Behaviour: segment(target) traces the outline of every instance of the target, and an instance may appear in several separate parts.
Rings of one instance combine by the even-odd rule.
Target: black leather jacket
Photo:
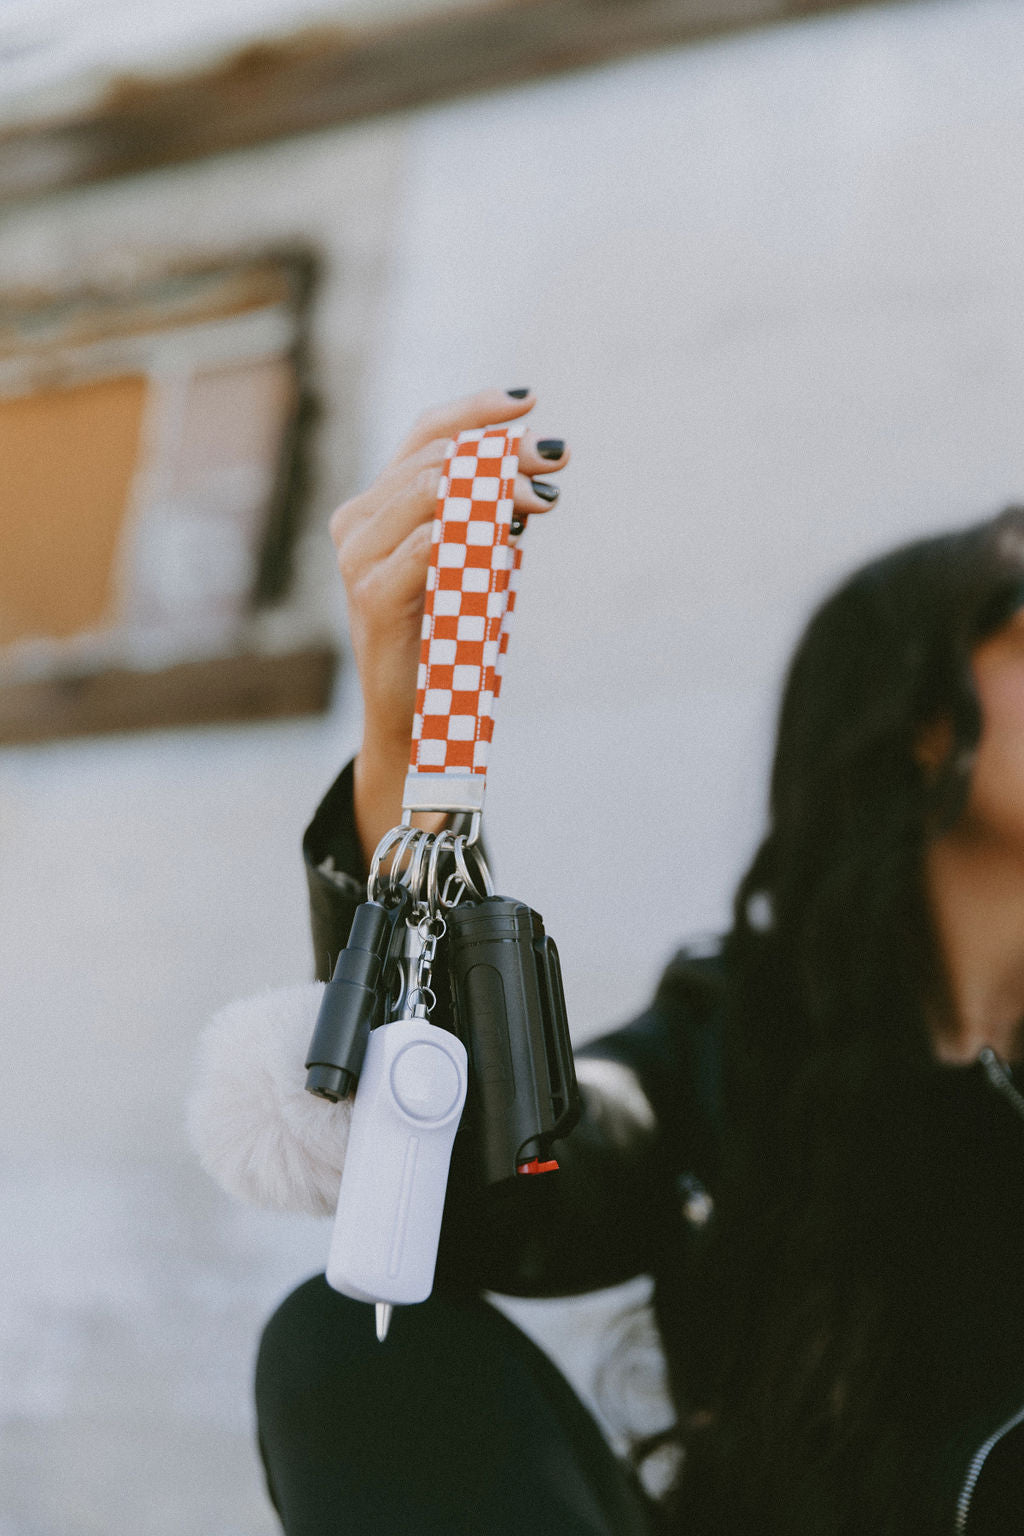
[[[579,1126],[557,1148],[560,1173],[482,1189],[476,1181],[470,1147],[457,1137],[436,1276],[437,1286],[533,1297],[580,1294],[648,1273],[654,1278],[654,1310],[669,1366],[676,1357],[688,1250],[713,1201],[725,1133],[721,1099],[722,1005],[727,979],[719,956],[681,951],[667,968],[650,1006],[637,1019],[576,1052],[583,1110]],[[1018,1317],[1006,1319],[1007,1368],[987,1392],[973,1393],[971,1410],[925,1456],[914,1476],[921,1481],[919,1530],[929,1536],[1013,1536],[1024,1531],[1024,1268],[1000,1301],[982,1294],[964,1306],[1006,1305],[1006,1295],[1016,1295]],[[304,837],[317,977],[328,980],[365,887],[366,874],[354,826],[350,764],[329,789]],[[979,1067],[964,1070],[964,1083],[975,1098],[989,1092],[1005,1101],[992,1105],[1014,1163],[988,1170],[992,1180],[1011,1178],[1024,1227],[1024,1098],[1013,1104],[1014,1085],[984,1081]],[[1006,1235],[1024,1261],[1024,1231]]]

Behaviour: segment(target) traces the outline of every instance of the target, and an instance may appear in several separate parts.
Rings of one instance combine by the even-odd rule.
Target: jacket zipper
[[[976,1450],[970,1462],[958,1500],[955,1528],[956,1536],[965,1536],[972,1502],[976,1486],[986,1461],[993,1450],[1008,1433],[1024,1422],[1024,1408],[1021,1408],[993,1432]],[[1020,1115],[1024,1118],[1024,1097],[1013,1082],[1004,1063],[991,1047],[985,1047],[978,1056],[992,1086],[1003,1094]]]
[[[986,1046],[980,1051],[978,1059],[983,1066],[991,1084],[1005,1096],[1022,1117],[1024,1117],[1024,1095],[1016,1087],[1005,1064],[991,1047]]]
[[[987,1458],[1002,1438],[1018,1425],[1024,1422],[1024,1408],[1022,1408],[1000,1426],[979,1446],[971,1460],[958,1500],[955,1529],[956,1536],[965,1536],[972,1501],[976,1486]]]

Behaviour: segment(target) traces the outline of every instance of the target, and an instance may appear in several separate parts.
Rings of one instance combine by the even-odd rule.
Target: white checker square
[[[450,479],[471,479],[475,476],[477,468],[477,457],[475,453],[471,455],[461,454],[451,460],[449,471]]]
[[[422,714],[417,712],[414,716],[412,735],[412,740],[419,740],[421,736],[423,723],[423,718]]]
[[[433,606],[434,616],[458,616],[461,604],[461,591],[456,589],[440,589],[436,591]]]
[[[476,742],[474,747],[473,766],[476,769],[486,769],[487,765],[489,741],[481,739]]]
[[[507,455],[502,458],[501,473],[502,478],[507,480],[515,477],[518,469],[518,459],[516,455]]]
[[[479,696],[479,712],[482,718],[489,718],[493,716],[494,693],[490,690],[483,690]]]
[[[493,546],[491,553],[491,569],[496,570],[507,570],[511,568],[515,550],[508,544],[497,544]]]
[[[424,715],[447,715],[451,707],[452,699],[452,690],[428,688],[425,693],[423,711]]]
[[[425,689],[427,681],[427,667],[423,662],[419,662],[417,672],[417,689]]]
[[[479,690],[481,683],[481,670],[479,666],[462,664],[454,666],[453,673],[453,690],[458,691],[470,691]],[[451,642],[454,654],[455,641]]]
[[[446,740],[433,738],[420,739],[418,751],[418,765],[429,767],[443,767],[446,761],[447,751]]]
[[[442,535],[442,524],[440,518],[435,518],[431,530],[431,541],[432,545],[440,543]]]
[[[428,665],[454,665],[456,652],[456,641],[452,639],[433,638],[430,642],[428,656]]]
[[[457,639],[476,642],[485,640],[485,618],[481,615],[462,615],[457,622]]]
[[[472,715],[452,715],[448,720],[447,736],[448,740],[467,741],[473,741],[476,729],[476,717]]]
[[[477,451],[479,456],[485,458],[494,458],[500,455],[504,446],[504,436],[485,437],[480,439]]]
[[[473,488],[473,500],[496,502],[500,495],[500,481],[498,477],[492,476],[477,476],[474,481]]]
[[[456,568],[465,566],[466,556],[466,545],[444,542],[440,546],[438,554],[438,563],[440,567]]]
[[[507,596],[506,592],[492,592],[488,595],[487,604],[487,617],[492,618],[500,618],[504,612],[506,606]]]
[[[449,497],[445,505],[444,512],[444,521],[468,521],[472,506],[472,498],[464,497]]]
[[[466,544],[476,546],[489,546],[494,540],[494,525],[491,521],[472,520],[467,523],[466,532]]]
[[[432,626],[432,616],[428,613],[424,613],[421,625],[421,640],[430,638]]]
[[[426,591],[435,591],[437,582],[437,568],[432,562],[428,567]]]
[[[506,497],[500,499],[497,505],[496,522],[500,524],[510,524],[513,517],[513,507],[514,505],[512,497]]]
[[[486,641],[483,647],[483,665],[486,667],[492,667],[496,665],[498,657],[499,643],[497,640]]]
[[[446,475],[442,474],[439,480],[438,487],[438,496],[442,499],[447,496],[449,487],[449,481]]]
[[[468,593],[482,593],[487,592],[490,584],[490,574],[487,569],[479,567],[466,567],[463,572],[462,583],[462,590]]]

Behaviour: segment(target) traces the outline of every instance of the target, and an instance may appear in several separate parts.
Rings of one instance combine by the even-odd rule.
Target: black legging
[[[376,1342],[372,1308],[340,1296],[319,1275],[291,1294],[268,1322],[261,1344],[255,1380],[260,1439],[270,1494],[288,1536],[650,1536],[651,1527],[642,1498],[584,1406],[546,1355],[502,1314],[479,1298],[432,1298],[424,1304],[396,1308],[387,1341]]]

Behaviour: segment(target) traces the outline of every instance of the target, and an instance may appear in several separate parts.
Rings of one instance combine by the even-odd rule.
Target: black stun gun
[[[520,901],[494,896],[448,911],[448,959],[456,1028],[468,1052],[472,1116],[478,1127],[486,1183],[495,1183],[517,1175],[544,1172],[558,1167],[551,1157],[551,1142],[568,1134],[579,1118],[579,1098],[556,947],[537,913]]]
[[[346,1097],[355,1087],[362,1065],[371,1028],[382,1022],[388,993],[390,961],[410,907],[409,891],[403,888],[392,906],[369,900],[357,907],[346,948],[340,954],[331,980],[327,983],[307,1055],[306,1091],[335,1102]]]

